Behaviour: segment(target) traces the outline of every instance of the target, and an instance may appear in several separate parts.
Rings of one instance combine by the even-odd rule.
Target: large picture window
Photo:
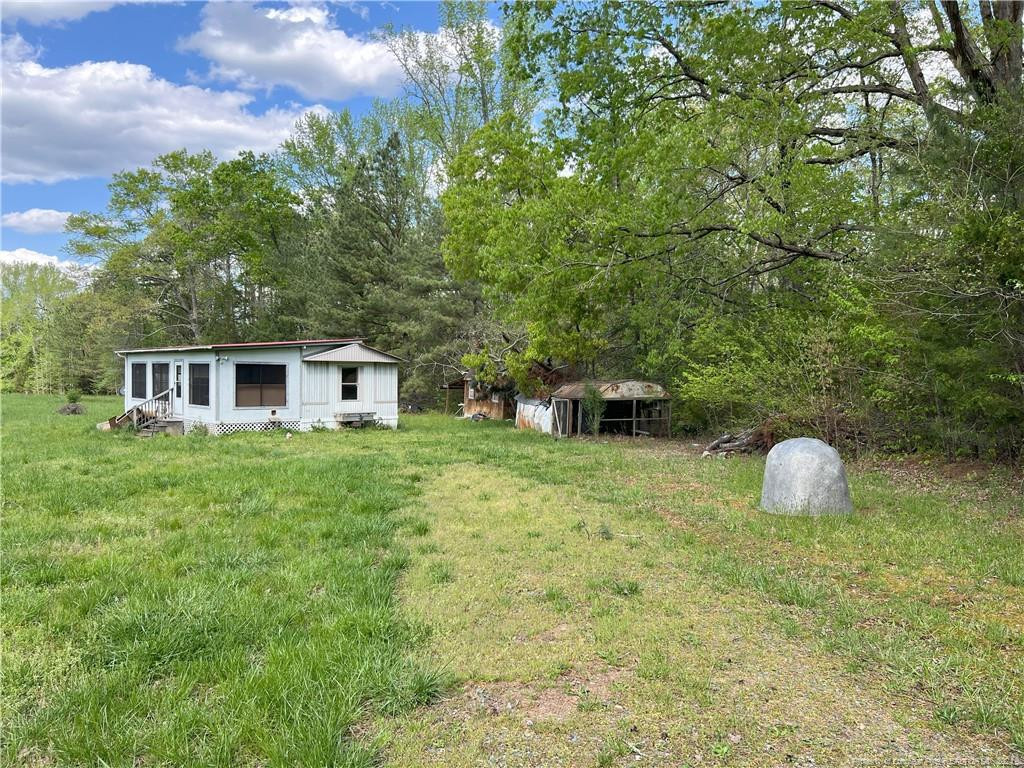
[[[286,402],[286,365],[248,364],[238,363],[235,367],[235,407],[264,407],[284,406]]]
[[[210,380],[210,365],[205,363],[189,363],[188,381],[189,401],[190,405],[208,406],[210,402],[209,398]]]
[[[358,400],[358,367],[343,367],[341,370],[341,400],[346,401],[353,401]]]
[[[131,395],[133,399],[146,399],[147,395],[147,363],[133,363],[131,366]]]
[[[168,390],[170,386],[170,367],[169,363],[152,363],[153,389],[153,394],[155,396]],[[165,394],[163,399],[167,399],[170,396]]]

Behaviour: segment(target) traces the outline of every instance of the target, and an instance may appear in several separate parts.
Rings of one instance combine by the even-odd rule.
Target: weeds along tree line
[[[72,252],[96,263],[84,285],[51,268],[20,266],[4,270],[3,386],[16,390],[112,389],[122,382],[111,348],[150,344],[360,334],[408,359],[403,397],[429,401],[446,375],[468,363],[484,377],[510,373],[525,387],[533,360],[570,363],[592,376],[638,376],[665,382],[676,398],[677,427],[695,430],[770,422],[777,435],[811,433],[835,443],[893,450],[938,449],[949,454],[1018,460],[1024,452],[1024,158],[1021,3],[807,1],[800,3],[519,3],[506,6],[496,27],[480,4],[446,3],[438,37],[388,29],[382,34],[407,72],[406,92],[356,120],[346,113],[308,116],[276,153],[220,161],[205,153],[171,153],[113,178],[107,210],[71,217]]]

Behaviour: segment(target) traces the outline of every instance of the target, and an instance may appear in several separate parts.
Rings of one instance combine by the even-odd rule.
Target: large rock
[[[844,466],[838,452],[823,441],[812,438],[797,438],[784,441],[774,446],[767,456],[762,492],[761,507],[768,512],[795,515],[847,514],[853,511]]]

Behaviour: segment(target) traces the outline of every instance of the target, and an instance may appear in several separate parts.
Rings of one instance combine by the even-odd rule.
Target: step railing
[[[168,389],[132,407],[126,412],[136,429],[141,429],[153,422],[168,418],[171,414],[170,387]]]

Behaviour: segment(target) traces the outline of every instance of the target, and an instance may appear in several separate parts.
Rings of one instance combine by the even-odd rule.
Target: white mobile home
[[[185,433],[201,423],[213,434],[282,428],[299,431],[319,426],[334,428],[347,424],[377,423],[396,429],[398,420],[398,365],[401,359],[363,344],[361,339],[323,339],[276,342],[224,344],[121,350],[116,353],[124,359],[124,415],[162,423]]]

